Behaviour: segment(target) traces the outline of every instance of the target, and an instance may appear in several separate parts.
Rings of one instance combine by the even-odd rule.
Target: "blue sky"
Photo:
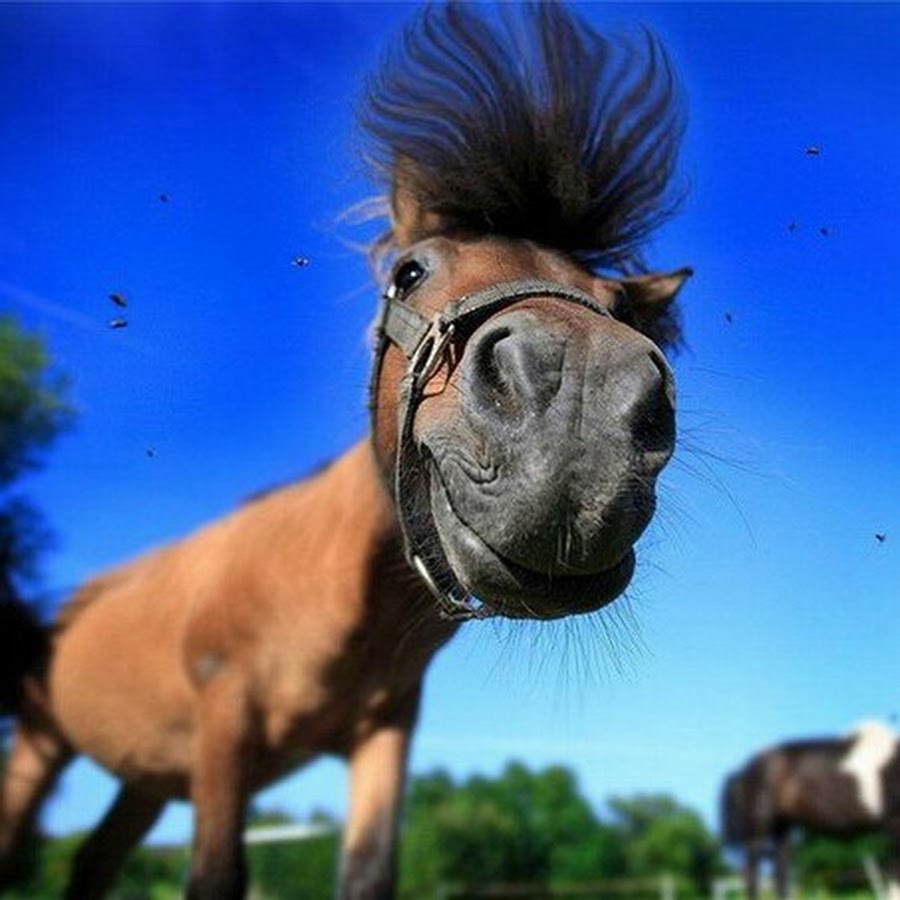
[[[898,4],[583,4],[581,12],[599,27],[651,25],[668,45],[688,93],[691,117],[681,165],[692,189],[682,214],[655,237],[647,255],[660,269],[692,264],[697,274],[682,293],[689,350],[678,358],[681,444],[662,484],[659,516],[639,547],[640,568],[627,598],[605,618],[538,625],[487,622],[469,625],[431,668],[412,770],[496,773],[508,759],[571,765],[598,807],[609,794],[667,790],[698,809],[712,825],[721,777],[754,749],[787,736],[841,732],[862,718],[899,714],[900,487],[896,445],[900,427],[900,306],[896,298],[900,196],[900,83],[895,74],[900,25]],[[27,485],[59,533],[59,548],[45,560],[47,586],[62,592],[102,568],[209,521],[258,488],[301,475],[366,433],[367,329],[377,302],[363,259],[350,245],[370,233],[337,221],[342,210],[373,192],[355,153],[352,112],[363,78],[412,6],[331,3],[258,5],[0,5],[0,306],[43,334],[61,366],[72,376],[80,423]],[[71,769],[44,819],[54,832],[87,827],[99,816],[114,787],[101,772],[81,762]],[[304,815],[314,807],[344,810],[343,766],[325,760],[263,794],[261,803]],[[174,805],[153,836],[173,841],[188,833],[189,812]],[[128,298],[127,329],[110,330],[113,290]]]

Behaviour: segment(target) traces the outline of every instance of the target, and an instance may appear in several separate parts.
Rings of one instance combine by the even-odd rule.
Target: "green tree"
[[[439,789],[442,782],[450,781],[443,772],[428,776],[424,801],[414,786],[410,794],[401,853],[401,887],[412,897],[425,895],[441,882],[475,883],[514,880],[533,880],[543,874],[543,863],[525,828],[518,828],[514,810],[500,799],[494,785],[486,779],[477,777],[460,786],[454,786],[442,796]]]
[[[511,763],[497,784],[502,795],[514,811],[518,822],[526,822],[533,835],[532,841],[546,860],[546,878],[553,882],[577,881],[619,876],[625,873],[625,857],[621,841],[610,827],[600,822],[592,807],[582,795],[575,775],[565,766],[553,766],[533,775],[521,764]]]
[[[708,893],[712,878],[724,869],[718,842],[709,831],[698,814],[670,796],[662,794],[610,798],[608,804],[624,845],[629,875],[636,877],[648,877],[666,873],[677,876],[691,892],[698,894]]]
[[[16,481],[39,466],[42,456],[57,435],[71,423],[74,414],[67,398],[68,386],[66,379],[54,370],[41,339],[25,332],[11,316],[0,316],[0,631],[5,641],[0,657],[0,768],[5,762],[5,750],[9,723],[3,716],[15,709],[19,698],[19,679],[27,666],[45,650],[46,637],[32,609],[17,602],[23,585],[32,586],[36,579],[36,564],[40,553],[50,541],[49,532],[40,513],[28,499],[15,489]],[[23,867],[27,872],[35,859],[33,853]]]
[[[624,855],[616,834],[599,821],[588,803],[580,794],[574,774],[562,767],[552,767],[535,774],[519,763],[510,763],[498,779],[473,776],[458,786],[444,771],[412,779],[408,795],[401,851],[401,886],[404,896],[421,898],[441,883],[481,884],[495,882],[568,882],[609,877],[624,873]]]
[[[109,895],[109,900],[177,900],[181,895],[187,864],[187,851],[183,849],[140,847],[130,855]],[[35,859],[27,878],[3,896],[10,900],[30,900],[64,896],[74,856],[86,835],[78,833],[59,838],[46,838],[34,849]]]
[[[840,891],[866,889],[867,883],[863,863],[866,856],[876,860],[886,872],[888,858],[888,843],[884,835],[871,834],[839,839],[817,834],[804,833],[799,835],[793,858],[794,877],[804,886],[834,893]]]
[[[74,414],[68,398],[69,382],[52,364],[42,339],[25,331],[12,316],[0,316],[0,586],[10,593],[16,581],[32,582],[36,576],[36,564],[40,551],[48,544],[49,534],[42,517],[30,501],[13,489],[15,484],[23,475],[40,467],[45,453],[58,435],[72,424]]]
[[[252,887],[263,897],[278,900],[293,898],[297,900],[333,900],[339,853],[339,825],[333,817],[323,812],[313,812],[307,822],[332,828],[332,833],[297,841],[251,845],[248,855]],[[251,810],[248,823],[251,827],[293,824],[297,821],[291,814],[278,810]]]

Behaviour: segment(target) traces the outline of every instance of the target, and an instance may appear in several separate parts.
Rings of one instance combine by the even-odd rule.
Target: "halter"
[[[428,382],[440,367],[453,338],[510,305],[531,297],[551,297],[574,303],[605,317],[612,315],[587,292],[553,281],[538,279],[525,279],[495,284],[452,301],[431,320],[388,291],[382,296],[383,303],[376,334],[376,355],[370,392],[370,404],[374,421],[377,404],[377,391],[381,368],[388,342],[395,344],[407,356],[408,366],[400,387],[397,452],[393,486],[407,561],[423,579],[438,601],[441,617],[451,620],[485,618],[494,612],[458,581],[445,555],[431,511],[424,515],[414,504],[419,490],[428,490],[427,466],[423,465],[425,456],[412,438],[415,414]]]

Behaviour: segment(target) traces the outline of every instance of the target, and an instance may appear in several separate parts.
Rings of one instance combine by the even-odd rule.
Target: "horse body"
[[[722,797],[722,824],[724,841],[745,851],[745,878],[749,897],[755,898],[758,888],[757,868],[763,856],[773,856],[776,887],[780,898],[789,893],[790,834],[796,827],[841,838],[876,832],[888,833],[894,856],[890,888],[892,898],[900,897],[897,853],[900,849],[900,746],[894,733],[879,723],[867,723],[845,737],[791,741],[760,752],[726,780]]]
[[[32,781],[7,781],[2,836],[11,850],[24,838],[27,818],[11,819],[16,805],[35,802],[76,751],[87,754],[121,779],[124,787],[108,816],[103,840],[85,844],[68,892],[72,899],[103,895],[112,861],[127,852],[138,835],[122,832],[125,843],[119,850],[113,828],[142,810],[140,835],[147,831],[169,798],[186,798],[198,805],[198,817],[217,818],[221,807],[215,795],[239,790],[245,796],[325,752],[361,762],[356,773],[346,840],[355,846],[371,843],[374,824],[393,816],[409,735],[417,714],[421,682],[427,662],[459,625],[441,618],[403,559],[395,515],[375,470],[371,447],[364,441],[313,479],[267,494],[187,538],[143,556],[88,583],[62,611],[46,678],[32,681],[10,758],[9,772],[32,772]],[[237,741],[243,758],[218,767],[203,742],[210,733],[224,746]],[[204,766],[212,768],[213,796],[204,804],[197,775]],[[227,896],[234,875],[228,870],[216,880],[207,870],[206,878],[226,891],[199,896]]]
[[[147,789],[186,797],[198,714],[205,682],[238,669],[259,731],[265,766],[254,773],[254,790],[292,767],[296,760],[328,752],[346,755],[356,736],[399,697],[415,691],[428,658],[456,627],[425,606],[413,581],[385,583],[384,568],[404,566],[387,497],[373,473],[370,448],[362,443],[316,478],[264,496],[188,538],[139,559],[87,585],[56,641],[49,678],[54,716],[69,741],[117,775]],[[402,657],[384,652],[385,647],[398,647],[409,634],[411,620],[416,623],[415,641],[408,641]],[[129,635],[147,635],[147,641],[135,647]],[[334,527],[321,529],[323,519]]]
[[[340,900],[390,900],[394,895],[395,840],[408,751],[427,663],[463,620],[493,615],[540,620],[593,611],[617,599],[636,566],[633,546],[655,512],[655,480],[674,450],[674,379],[662,351],[681,340],[675,296],[690,272],[647,273],[638,250],[641,241],[672,209],[667,188],[682,127],[673,78],[662,49],[648,33],[640,47],[605,41],[554,3],[503,8],[499,26],[464,4],[428,7],[414,22],[370,86],[364,122],[390,198],[390,227],[378,247],[394,260],[384,287],[371,386],[372,434],[317,476],[250,502],[216,524],[94,579],[63,609],[48,648],[42,639],[6,673],[0,699],[20,717],[0,793],[0,884],[10,879],[41,802],[74,753],[88,753],[121,779],[120,794],[76,857],[68,897],[79,900],[103,896],[122,862],[172,797],[189,797],[196,813],[187,897],[191,900],[230,900],[244,893],[243,818],[252,792],[315,756],[329,752],[349,759],[350,799],[338,880]]]

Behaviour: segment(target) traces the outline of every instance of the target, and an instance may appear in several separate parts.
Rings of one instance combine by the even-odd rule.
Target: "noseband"
[[[376,336],[377,342],[370,396],[373,423],[377,410],[377,391],[383,359],[389,342],[394,344],[407,356],[408,364],[401,384],[398,413],[398,438],[393,488],[407,560],[423,579],[438,601],[441,617],[452,620],[488,617],[496,612],[473,595],[456,577],[444,552],[430,508],[426,513],[415,506],[419,491],[429,492],[427,454],[416,444],[413,434],[415,415],[429,381],[440,367],[454,337],[470,332],[490,316],[519,301],[533,297],[550,297],[574,303],[607,318],[612,315],[587,292],[557,282],[538,279],[525,279],[490,286],[452,301],[430,320],[402,300],[385,292]]]

